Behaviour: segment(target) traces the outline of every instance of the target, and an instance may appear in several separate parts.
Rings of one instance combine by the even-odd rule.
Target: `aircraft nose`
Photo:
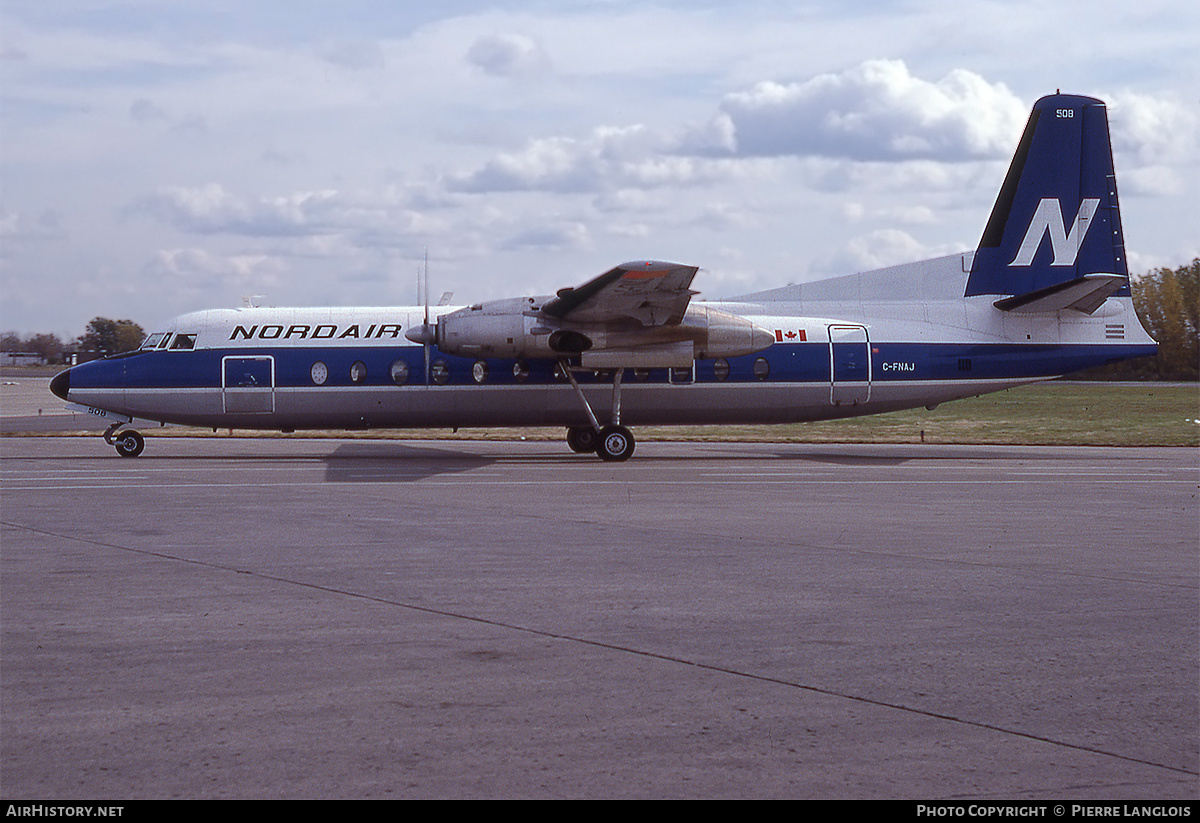
[[[70,371],[69,369],[60,373],[53,378],[50,383],[50,389],[53,394],[66,401],[70,390]]]

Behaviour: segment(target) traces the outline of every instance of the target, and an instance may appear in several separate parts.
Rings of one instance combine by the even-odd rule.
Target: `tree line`
[[[40,356],[46,363],[63,363],[73,354],[83,353],[92,357],[107,356],[137,349],[145,337],[145,333],[141,326],[128,319],[114,320],[102,317],[97,317],[89,322],[84,334],[70,341],[63,341],[57,335],[42,333],[23,337],[13,332],[0,333],[0,351],[34,353]]]
[[[1200,257],[1176,269],[1159,268],[1132,281],[1132,295],[1135,309],[1145,328],[1160,345],[1154,358],[1139,358],[1089,370],[1079,376],[1097,379],[1134,379],[1195,381],[1200,379]]]
[[[1200,380],[1200,257],[1176,269],[1159,268],[1132,280],[1133,302],[1138,315],[1146,329],[1160,345],[1156,357],[1126,361],[1089,370],[1077,376],[1094,379]],[[36,353],[50,363],[63,363],[73,352],[93,356],[106,356],[136,349],[145,337],[142,327],[128,319],[114,320],[98,316],[90,321],[84,334],[72,341],[63,342],[54,334],[35,334],[24,338],[12,332],[0,333],[0,351]]]

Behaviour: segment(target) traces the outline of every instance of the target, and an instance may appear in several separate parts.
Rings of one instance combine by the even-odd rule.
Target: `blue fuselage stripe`
[[[407,385],[424,385],[425,358],[421,347],[296,347],[206,349],[190,351],[151,351],[83,364],[71,370],[71,388],[180,389],[221,388],[223,359],[231,357],[269,356],[274,358],[274,379],[276,388],[313,387],[312,366],[319,361],[327,367],[326,387],[392,386],[393,364],[402,360],[407,366]],[[871,342],[869,378],[860,364],[843,373],[839,364],[839,380],[869,380],[873,382],[1013,379],[1051,377],[1119,360],[1154,354],[1154,346],[1105,344],[914,343]],[[828,342],[777,345],[757,354],[728,359],[728,375],[721,379],[714,360],[695,361],[695,383],[808,383],[831,382],[831,360]],[[553,360],[530,360],[523,371],[514,359],[487,359],[485,382],[490,385],[556,384]],[[475,385],[474,359],[447,355],[432,347],[430,362],[444,361],[448,375],[447,385]],[[654,383],[679,382],[680,376],[661,368],[627,377],[626,381]],[[351,379],[355,362],[366,366],[365,378]],[[759,359],[767,361],[768,369],[754,369]]]

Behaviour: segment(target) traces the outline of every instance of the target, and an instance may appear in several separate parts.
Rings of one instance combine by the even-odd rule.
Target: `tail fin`
[[[1091,313],[1112,294],[1128,294],[1128,271],[1125,257],[1106,108],[1102,101],[1088,97],[1058,94],[1041,98],[1035,105],[978,247],[966,288],[965,295],[1012,295],[996,302],[996,307],[1006,311],[1037,312],[1072,308]]]

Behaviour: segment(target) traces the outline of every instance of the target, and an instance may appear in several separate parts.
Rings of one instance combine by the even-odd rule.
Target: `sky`
[[[827,0],[475,2],[207,0],[0,0],[0,330],[77,337],[94,316],[133,320],[148,330],[184,311],[244,305],[412,305],[426,255],[432,299],[451,291],[457,304],[554,291],[583,282],[626,260],[661,259],[702,267],[693,284],[707,300],[974,249],[1034,100],[1058,89],[1107,101],[1131,272],[1184,265],[1200,254],[1200,48],[1200,4],[1166,0],[1067,2],[1016,0]]]

